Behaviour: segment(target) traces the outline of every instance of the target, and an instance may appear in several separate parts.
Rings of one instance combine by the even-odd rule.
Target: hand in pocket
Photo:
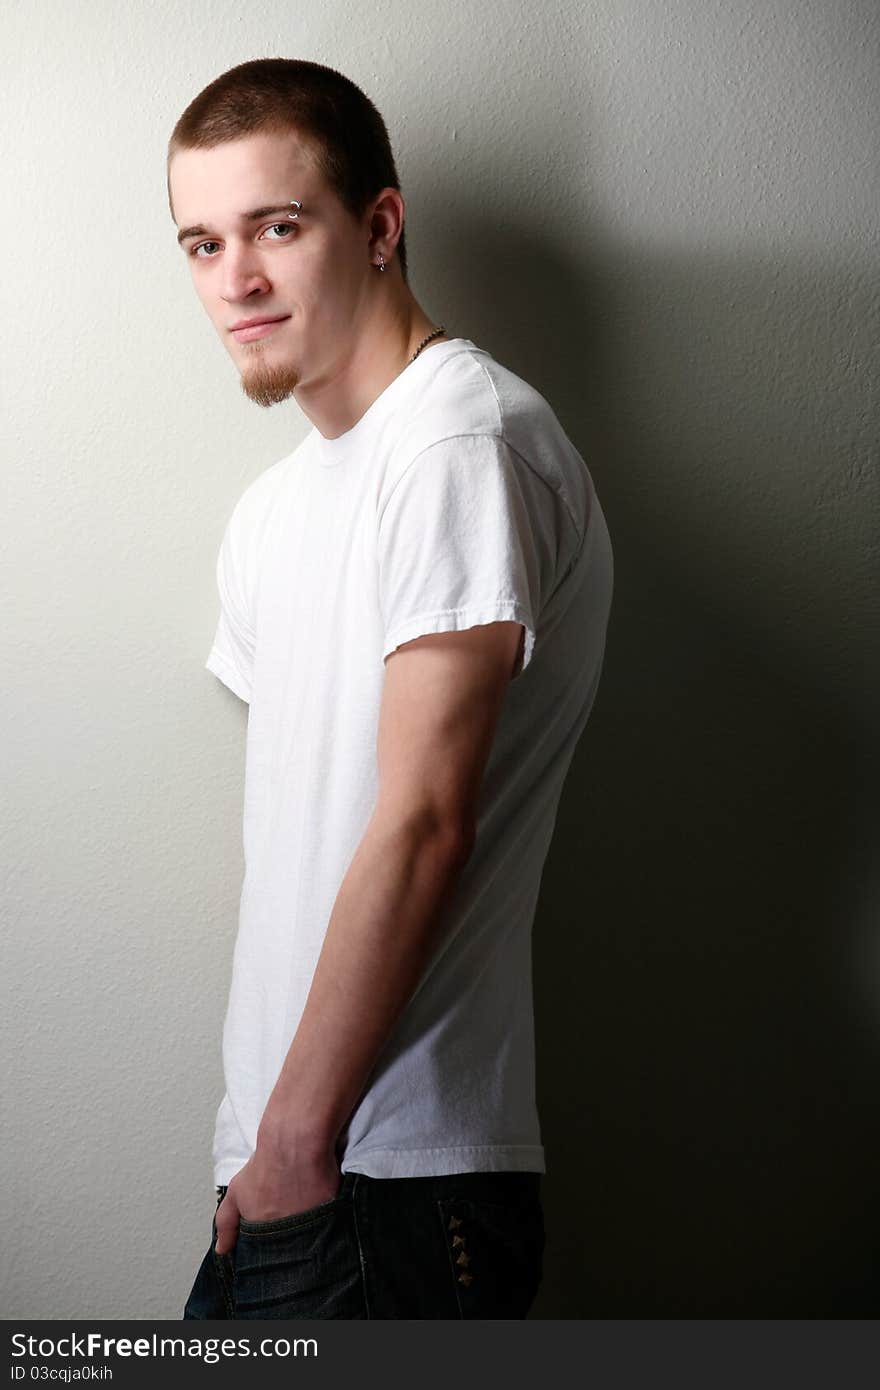
[[[218,1256],[227,1253],[236,1245],[240,1220],[257,1223],[276,1220],[308,1210],[330,1200],[339,1192],[342,1177],[338,1162],[332,1147],[316,1158],[298,1159],[289,1155],[283,1157],[258,1145],[256,1151],[230,1182],[225,1196],[215,1214]]]

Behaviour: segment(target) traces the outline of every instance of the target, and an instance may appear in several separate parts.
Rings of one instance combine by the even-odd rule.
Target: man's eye
[[[209,248],[216,248],[219,243],[211,241],[207,241],[198,244],[192,248],[191,254],[195,257],[202,258],[201,253],[204,252],[208,255],[212,254]]]
[[[268,239],[291,239],[293,233],[295,229],[295,225],[291,220],[290,222],[276,223],[265,229],[261,236],[265,236],[268,232],[280,232],[284,234],[279,237],[271,237]]]

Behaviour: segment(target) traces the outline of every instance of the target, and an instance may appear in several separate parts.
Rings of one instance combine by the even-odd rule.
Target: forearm
[[[444,932],[446,907],[471,847],[463,835],[417,828],[376,810],[338,891],[303,1014],[264,1113],[260,1138],[306,1151],[332,1145],[358,1100],[378,1056],[415,989]]]

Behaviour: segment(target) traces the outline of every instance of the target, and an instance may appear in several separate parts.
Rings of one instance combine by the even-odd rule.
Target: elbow
[[[470,822],[455,821],[447,824],[440,838],[453,869],[461,871],[470,858],[476,842],[476,825]]]
[[[462,868],[472,854],[476,841],[476,823],[468,818],[428,812],[420,821],[419,829],[415,832],[417,840],[424,846],[432,849],[442,859],[447,860],[453,869]]]
[[[477,838],[476,821],[472,816],[453,814],[433,806],[408,807],[405,811],[399,807],[393,809],[380,803],[377,807],[377,819],[394,838],[407,842],[413,851],[427,853],[445,863],[453,871],[462,869],[472,854]]]
[[[426,857],[433,860],[442,877],[454,882],[459,878],[472,854],[476,840],[476,829],[471,825],[457,821],[450,821],[436,827],[431,835],[422,843]]]

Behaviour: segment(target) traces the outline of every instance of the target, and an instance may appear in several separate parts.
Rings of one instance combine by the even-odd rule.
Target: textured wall
[[[1,1317],[177,1317],[211,1230],[210,1137],[221,1086],[220,1043],[240,881],[244,708],[203,669],[216,615],[213,565],[224,523],[244,484],[300,440],[307,424],[293,405],[265,413],[248,402],[190,287],[165,203],[164,146],[178,112],[209,79],[246,57],[299,55],[338,66],[375,98],[389,125],[407,201],[411,284],[427,311],[540,386],[589,460],[615,537],[616,593],[604,683],[561,808],[534,935],[540,1100],[548,1155],[545,1201],[550,1235],[539,1317],[854,1316],[875,1309],[878,1235],[876,1091],[880,1028],[876,783],[878,768],[877,408],[878,18],[870,0],[784,0],[437,4],[191,0],[20,0],[4,8],[3,439],[6,487],[3,859],[5,863]]]

